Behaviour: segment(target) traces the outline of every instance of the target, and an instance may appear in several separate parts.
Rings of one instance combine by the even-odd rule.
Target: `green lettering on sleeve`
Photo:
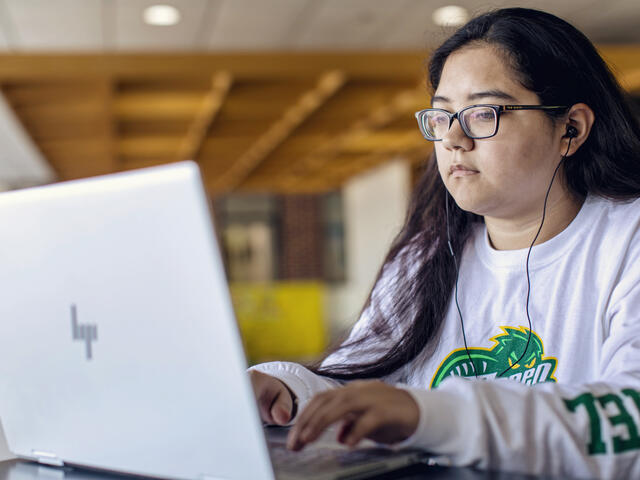
[[[638,391],[631,389],[624,389],[623,388],[622,393],[629,397],[633,400],[635,405],[639,412],[640,410],[640,394]]]
[[[587,392],[580,395],[574,399],[564,400],[566,406],[571,412],[575,412],[580,405],[584,406],[588,414],[590,423],[590,433],[591,437],[588,446],[588,452],[590,455],[597,454],[601,454],[606,452],[606,446],[602,438],[602,433],[599,416],[596,407],[595,398],[592,394]]]
[[[616,406],[619,412],[617,415],[607,417],[612,426],[623,425],[627,428],[628,438],[624,438],[620,435],[613,437],[613,448],[615,453],[619,453],[630,450],[640,448],[640,437],[633,419],[625,407],[622,398],[612,393],[604,395],[597,398],[603,409],[605,409],[607,404],[612,403]]]

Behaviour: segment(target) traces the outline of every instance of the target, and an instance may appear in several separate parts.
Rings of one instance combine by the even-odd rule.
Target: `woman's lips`
[[[460,165],[456,165],[458,166],[452,166],[450,169],[450,175],[453,177],[461,177],[474,175],[480,172],[477,171]]]

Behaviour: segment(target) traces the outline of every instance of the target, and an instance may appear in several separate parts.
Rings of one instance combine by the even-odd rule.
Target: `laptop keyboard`
[[[271,445],[270,451],[272,460],[276,470],[282,470],[314,473],[342,467],[342,468],[357,465],[371,461],[380,461],[394,454],[391,450],[380,448],[371,448],[352,450],[331,448],[327,447],[309,447],[301,451],[296,452],[289,450],[282,444]]]

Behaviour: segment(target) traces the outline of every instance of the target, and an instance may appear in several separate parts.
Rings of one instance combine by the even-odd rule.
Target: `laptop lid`
[[[149,476],[189,479],[273,479],[273,471],[248,376],[208,207],[197,166],[192,161],[0,194],[0,291],[0,414],[10,450],[17,456],[53,464],[67,463]]]

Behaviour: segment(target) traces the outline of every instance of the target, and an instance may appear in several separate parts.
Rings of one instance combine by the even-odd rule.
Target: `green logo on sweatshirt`
[[[530,385],[543,382],[556,382],[554,375],[557,364],[557,358],[543,356],[544,351],[543,342],[535,332],[531,331],[531,336],[526,353],[518,363],[526,346],[530,330],[524,327],[500,327],[503,333],[491,338],[495,344],[490,348],[469,348],[468,352],[463,348],[455,350],[444,359],[437,370],[431,382],[431,388],[437,388],[443,380],[450,376],[475,377],[487,379],[494,378],[508,370],[503,376]]]

